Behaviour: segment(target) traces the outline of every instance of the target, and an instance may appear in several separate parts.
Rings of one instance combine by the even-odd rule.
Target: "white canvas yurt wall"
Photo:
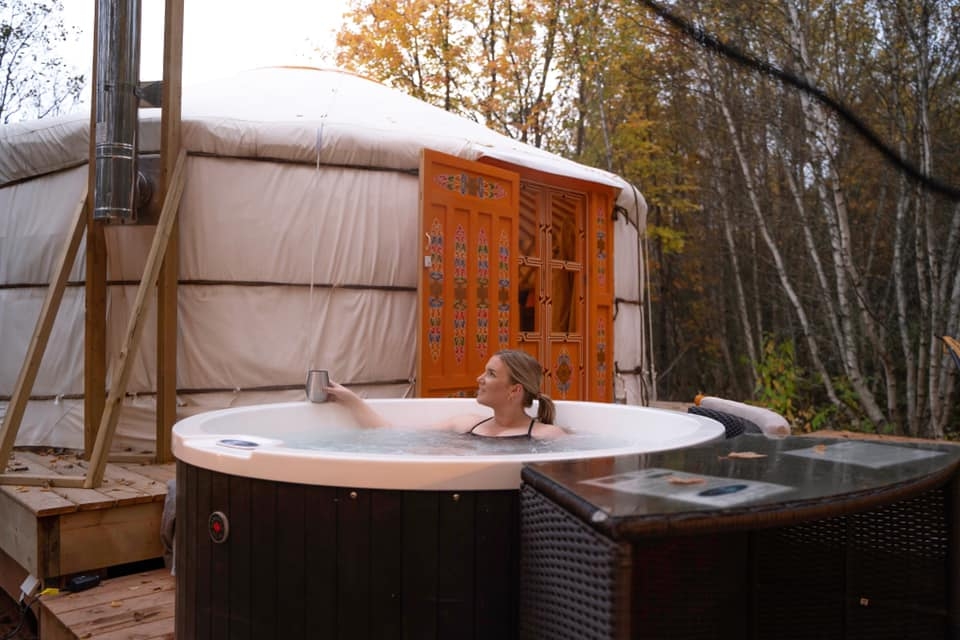
[[[408,395],[415,369],[417,282],[420,256],[418,167],[421,149],[429,148],[472,160],[491,157],[544,171],[614,186],[620,189],[615,237],[617,314],[615,322],[615,357],[622,368],[644,367],[645,320],[638,229],[643,229],[646,206],[638,191],[615,175],[580,165],[525,145],[371,81],[340,71],[273,67],[183,90],[182,143],[190,154],[180,211],[179,324],[177,385],[179,414],[245,404],[303,399],[304,374],[310,366],[330,369],[332,377],[371,397]],[[2,412],[15,385],[73,211],[87,180],[88,120],[87,114],[0,127],[0,395]],[[16,443],[80,448],[83,444],[84,245],[80,248]],[[108,258],[108,364],[119,350],[154,229],[147,226],[108,226],[106,232]],[[153,450],[156,332],[155,307],[152,303],[114,443],[114,450]],[[159,109],[140,110],[140,154],[159,150]],[[626,376],[632,401],[639,397],[639,376]]]

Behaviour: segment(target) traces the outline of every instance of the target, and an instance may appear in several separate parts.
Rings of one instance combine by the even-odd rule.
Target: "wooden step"
[[[39,640],[137,640],[160,639],[174,639],[175,579],[166,568],[104,580],[99,586],[81,592],[41,597],[39,612]]]
[[[46,584],[52,579],[162,557],[163,551],[160,535],[162,514],[167,492],[167,481],[175,476],[174,464],[150,465],[124,463],[107,465],[103,484],[95,489],[6,484],[0,485],[0,548],[19,569],[18,574],[36,576]],[[86,474],[88,463],[75,454],[21,450],[15,450],[5,472],[12,477],[18,473],[73,476]],[[0,586],[15,598],[19,597],[18,582],[0,577]]]

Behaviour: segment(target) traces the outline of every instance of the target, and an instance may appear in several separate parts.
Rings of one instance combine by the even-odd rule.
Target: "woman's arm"
[[[391,426],[390,422],[366,403],[362,398],[349,389],[335,382],[331,381],[325,389],[329,397],[349,410],[359,425],[363,427],[380,427]]]
[[[348,410],[360,427],[382,427],[397,426],[375,410],[362,398],[349,389],[335,382],[331,381],[329,386],[325,388],[330,399],[340,403]],[[452,431],[456,433],[466,433],[479,421],[484,420],[487,416],[471,414],[463,414],[438,422],[422,425],[398,425],[418,427],[425,430],[435,430]]]

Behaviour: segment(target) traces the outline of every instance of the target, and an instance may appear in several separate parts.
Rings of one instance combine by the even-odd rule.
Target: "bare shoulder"
[[[440,430],[448,430],[457,433],[465,433],[471,430],[474,426],[491,417],[478,414],[464,414],[455,416],[434,424],[433,427]]]
[[[534,426],[532,433],[537,439],[554,439],[568,435],[568,431],[557,425],[538,422]]]

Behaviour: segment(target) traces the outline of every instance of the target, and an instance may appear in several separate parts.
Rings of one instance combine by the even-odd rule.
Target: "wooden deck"
[[[168,570],[160,569],[107,580],[99,586],[82,592],[41,597],[39,613],[40,640],[169,640],[174,638],[175,580]]]
[[[15,599],[19,598],[19,586],[28,574],[40,578],[45,586],[58,586],[61,578],[84,572],[99,572],[109,567],[161,557],[163,552],[160,537],[161,518],[169,480],[175,476],[175,464],[153,465],[131,463],[107,464],[103,484],[97,489],[67,488],[52,486],[0,485],[0,585]],[[72,453],[55,453],[15,450],[7,466],[6,473],[39,474],[73,476],[86,474],[87,463]]]

